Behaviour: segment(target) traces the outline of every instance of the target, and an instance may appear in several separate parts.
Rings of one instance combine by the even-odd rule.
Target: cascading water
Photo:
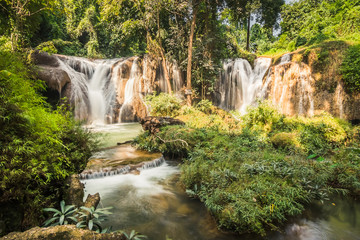
[[[84,120],[92,124],[99,124],[136,121],[138,119],[146,116],[147,111],[143,99],[145,95],[159,90],[157,86],[160,86],[163,79],[162,75],[156,74],[157,71],[151,63],[151,59],[146,55],[143,60],[137,57],[115,59],[95,60],[91,60],[84,58],[59,55],[52,55],[59,63],[58,70],[67,75],[69,80],[64,82],[70,82],[65,86],[58,84],[61,82],[54,74],[52,87],[59,92],[60,97],[67,97],[74,111],[75,119]],[[181,90],[181,73],[176,64],[171,64],[169,68],[172,74],[171,77],[176,91]]]
[[[104,92],[104,83],[105,83],[104,79],[107,79],[110,71],[110,67],[105,63],[102,63],[97,66],[93,75],[88,85],[88,90],[90,105],[90,119],[92,123],[104,124],[105,120],[106,108],[106,104]]]
[[[271,67],[262,89],[262,97],[271,100],[283,113],[293,115],[295,114],[311,116],[314,114],[314,102],[313,91],[314,80],[312,76],[310,67],[303,63],[291,62],[291,54],[286,54],[281,57],[280,63]]]
[[[218,88],[220,95],[220,99],[218,99],[219,105],[221,108],[229,110],[237,110],[244,114],[248,106],[254,104],[262,85],[262,80],[271,63],[271,58],[257,58],[254,63],[254,70],[248,61],[244,59],[229,60],[224,63],[224,70],[221,75]]]

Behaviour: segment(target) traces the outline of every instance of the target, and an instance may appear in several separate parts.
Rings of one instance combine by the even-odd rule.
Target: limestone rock
[[[180,120],[169,117],[159,117],[149,116],[142,119],[141,119],[140,123],[141,123],[144,130],[145,131],[150,131],[150,133],[155,134],[159,132],[160,127],[166,126],[169,125],[184,125],[184,122]]]
[[[97,194],[91,195],[89,194],[87,197],[86,202],[85,200],[84,206],[88,208],[94,207],[96,210],[96,208],[98,205],[100,201],[100,197],[99,193],[95,193]]]
[[[56,57],[45,52],[41,52],[37,50],[36,49],[33,53],[32,51],[31,57],[32,61],[37,65],[42,65],[54,67],[58,67],[59,65],[59,63]]]
[[[100,234],[93,231],[82,229],[77,228],[73,225],[64,225],[62,226],[57,226],[45,228],[35,227],[24,232],[14,232],[7,235],[1,238],[1,240],[63,240],[67,239],[72,240],[85,240],[89,239],[104,240],[124,240],[127,238],[123,234],[119,233],[114,233]]]
[[[79,176],[76,173],[68,178],[66,182],[69,187],[65,192],[65,202],[69,205],[74,205],[77,207],[79,207],[83,205],[84,189],[84,184],[80,182]]]

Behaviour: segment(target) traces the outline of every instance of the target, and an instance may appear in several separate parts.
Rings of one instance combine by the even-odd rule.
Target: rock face
[[[280,62],[269,69],[268,76],[264,79],[263,92],[265,98],[270,100],[281,109],[284,114],[291,115],[301,115],[310,116],[326,111],[337,117],[349,120],[356,120],[360,119],[360,94],[354,95],[350,95],[345,92],[342,77],[339,72],[340,62],[336,54],[340,54],[335,51],[328,56],[327,65],[324,67],[319,67],[319,61],[315,53],[311,53],[306,58],[300,53],[292,53],[283,56]]]
[[[76,240],[86,240],[90,239],[103,240],[126,240],[126,238],[123,234],[119,233],[100,234],[93,231],[82,229],[77,228],[73,225],[64,225],[62,226],[57,226],[45,228],[36,227],[28,230],[24,232],[14,232],[7,235],[1,238],[1,240],[63,240],[67,239]]]
[[[150,116],[143,118],[140,122],[144,131],[150,131],[150,133],[155,134],[159,132],[160,127],[161,127],[169,125],[184,125],[184,122],[180,120],[168,117],[157,117]]]

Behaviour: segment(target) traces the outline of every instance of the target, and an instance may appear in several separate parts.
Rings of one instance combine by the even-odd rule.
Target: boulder
[[[67,73],[63,70],[59,68],[55,68],[50,66],[39,66],[38,72],[37,73],[37,77],[42,80],[46,82],[47,86],[52,89],[57,90],[60,96],[65,85],[71,82],[71,80]]]
[[[80,182],[79,175],[75,174],[71,175],[66,181],[66,185],[68,186],[68,189],[66,189],[64,194],[65,196],[65,202],[69,205],[74,205],[77,207],[84,205],[83,201],[84,195],[84,184]]]
[[[89,239],[104,240],[124,240],[127,238],[121,233],[112,233],[100,234],[89,230],[76,228],[76,226],[72,225],[63,225],[61,226],[57,226],[45,228],[35,227],[28,230],[24,232],[14,232],[7,235],[1,238],[1,240],[62,240],[66,239],[77,240],[85,240]]]
[[[142,118],[140,122],[144,131],[150,131],[151,134],[155,134],[159,132],[160,127],[166,126],[169,125],[183,125],[185,124],[183,121],[169,117],[161,117],[147,116],[149,117]]]
[[[41,65],[54,67],[58,67],[59,65],[59,63],[57,57],[53,55],[49,55],[48,53],[36,50],[32,52],[31,57],[32,61],[37,65]]]

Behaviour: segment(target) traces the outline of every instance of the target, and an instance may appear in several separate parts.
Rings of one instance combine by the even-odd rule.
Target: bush
[[[79,123],[75,122],[69,112],[60,108],[54,112],[37,92],[44,88],[43,82],[33,79],[31,75],[31,69],[24,63],[24,59],[11,51],[4,45],[0,45],[0,180],[0,205],[9,206],[15,211],[19,211],[23,219],[11,225],[11,215],[4,215],[0,211],[1,219],[5,220],[6,231],[13,231],[39,224],[42,218],[41,209],[59,201],[62,197],[62,190],[66,178],[72,174],[82,171],[88,159],[96,148],[96,142],[92,135],[81,127]]]
[[[345,85],[346,89],[348,93],[359,93],[360,91],[360,67],[359,69],[360,63],[360,45],[358,44],[359,45],[350,46],[346,52],[345,57],[341,65],[340,69]]]
[[[55,46],[52,41],[47,41],[49,42],[44,42],[37,46],[36,49],[40,50],[38,51],[43,51],[48,53],[51,54],[56,54],[57,52],[57,50]]]
[[[213,105],[211,101],[207,100],[202,100],[196,104],[195,108],[200,111],[206,114],[208,114],[212,113],[213,109]]]
[[[146,98],[146,103],[149,105],[150,109],[150,114],[154,116],[164,116],[175,117],[179,115],[179,111],[181,107],[181,100],[179,100],[176,96],[164,93],[160,93],[159,95],[153,94],[155,95],[148,95]]]
[[[298,139],[298,137],[296,133],[282,132],[280,133],[278,133],[271,137],[271,141],[275,147],[284,149],[290,153],[295,153],[300,152],[302,151],[302,147]]]

